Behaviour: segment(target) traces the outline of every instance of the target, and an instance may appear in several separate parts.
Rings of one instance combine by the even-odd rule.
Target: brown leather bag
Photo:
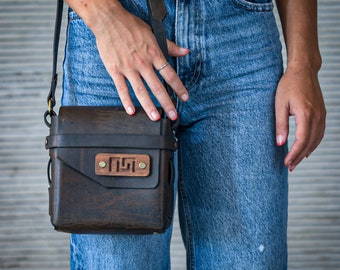
[[[50,128],[50,134],[46,139],[46,147],[49,151],[50,158],[49,169],[49,213],[51,217],[51,221],[56,230],[71,233],[89,233],[104,234],[108,233],[137,234],[162,233],[168,228],[172,220],[174,205],[174,170],[173,161],[177,143],[171,121],[167,118],[163,118],[159,121],[153,122],[149,119],[143,110],[138,109],[134,116],[129,116],[122,107],[75,107],[61,106],[58,116],[53,110],[55,103],[55,95],[57,76],[56,71],[57,53],[63,2],[58,0],[58,7],[54,45],[53,68],[51,89],[48,99],[48,110],[45,114],[45,122]],[[160,8],[158,0],[156,9]],[[160,108],[159,113],[164,114]]]
[[[173,181],[174,177],[173,158],[176,143],[169,119],[163,118],[157,122],[150,121],[145,113],[139,109],[134,117],[127,115],[124,109],[115,107],[60,107],[59,116],[52,116],[50,135],[46,140],[46,146],[49,150],[51,161],[51,179],[49,191],[51,220],[56,230],[74,233],[147,233],[164,232],[171,222],[173,213],[174,195]]]

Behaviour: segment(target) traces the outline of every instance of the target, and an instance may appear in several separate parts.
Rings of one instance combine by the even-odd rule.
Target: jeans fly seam
[[[195,35],[199,36],[198,42],[194,36],[193,38],[195,46],[194,50],[193,50],[196,54],[192,56],[194,59],[194,63],[192,75],[190,79],[186,82],[184,82],[184,84],[187,89],[188,90],[192,88],[198,81],[201,74],[202,59],[201,46],[201,26],[200,9],[198,6],[200,5],[200,1],[196,1],[199,3],[195,3],[193,11],[194,15],[194,27],[195,25],[194,34],[192,35],[196,36]],[[175,31],[175,40],[177,45],[178,43],[178,31],[177,33],[178,25],[178,15],[179,17],[178,11],[180,8],[179,1],[176,1],[176,8]],[[180,74],[180,70],[181,68],[179,63],[177,60],[177,70],[178,74]],[[188,34],[190,38],[190,33],[188,33]]]

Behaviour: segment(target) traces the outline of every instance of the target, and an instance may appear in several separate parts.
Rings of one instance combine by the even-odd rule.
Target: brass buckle
[[[112,153],[100,153],[96,155],[95,162],[95,174],[102,176],[118,176],[141,177],[146,177],[150,175],[151,167],[151,159],[149,155],[145,154],[134,154]]]

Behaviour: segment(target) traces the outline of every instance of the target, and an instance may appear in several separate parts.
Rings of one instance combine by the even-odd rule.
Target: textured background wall
[[[47,187],[46,172],[47,152],[43,149],[44,137],[48,131],[44,125],[42,115],[46,107],[45,102],[50,80],[52,35],[56,1],[36,0],[0,0],[0,269],[68,269],[68,235],[54,232],[49,223],[47,207]],[[326,136],[319,149],[290,176],[289,241],[289,269],[340,269],[340,107],[340,15],[340,0],[319,0],[319,22],[320,44],[324,62],[320,77],[328,111]],[[179,234],[178,226],[175,226],[174,239],[172,247],[173,269],[184,270],[184,252]]]

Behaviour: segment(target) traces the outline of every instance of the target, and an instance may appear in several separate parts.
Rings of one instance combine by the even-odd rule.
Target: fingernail
[[[187,48],[180,47],[180,51],[183,53],[187,53],[191,51]]]
[[[175,120],[177,116],[177,113],[174,111],[170,111],[169,110],[168,115],[171,120]]]
[[[152,121],[153,119],[155,121],[159,119],[159,113],[157,111],[152,111],[151,114]]]
[[[296,165],[291,165],[293,166],[289,166],[289,171],[292,172],[293,172],[296,167]]]
[[[186,101],[189,99],[189,95],[188,94],[184,94],[181,96],[181,100],[185,102]]]
[[[127,113],[130,115],[133,115],[135,111],[134,110],[132,107],[128,107],[127,109]]]
[[[282,135],[278,135],[276,138],[277,144],[279,146],[283,145],[284,141],[283,136]]]

